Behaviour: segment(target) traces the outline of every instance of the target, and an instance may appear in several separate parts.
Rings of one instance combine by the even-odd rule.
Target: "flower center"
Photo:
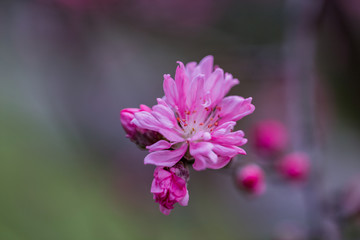
[[[176,113],[178,124],[183,131],[183,137],[186,139],[191,137],[200,131],[208,132],[212,132],[219,124],[220,115],[221,107],[208,108],[210,107],[202,107],[195,110],[191,110],[193,111],[187,110],[182,113]]]

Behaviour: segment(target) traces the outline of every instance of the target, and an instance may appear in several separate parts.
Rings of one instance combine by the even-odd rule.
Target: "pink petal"
[[[198,143],[191,142],[190,145],[190,154],[194,157],[195,161],[193,165],[193,168],[198,171],[203,170],[209,166],[210,165],[216,163],[217,159],[217,155],[212,151],[213,146],[214,145],[208,142],[196,142]]]
[[[195,108],[198,104],[199,105],[201,95],[202,96],[203,96],[204,84],[205,79],[203,74],[199,74],[191,81],[190,86],[188,90],[186,101],[186,104],[189,110],[192,111],[195,105]]]
[[[169,107],[162,105],[158,104],[158,105],[153,106],[153,110],[152,112],[153,116],[155,116],[161,125],[163,127],[170,128],[174,128],[177,124],[176,119],[174,115],[174,113]],[[159,100],[163,101],[160,99],[159,99]]]
[[[143,104],[141,104],[140,107],[141,110],[149,112],[152,111],[150,110],[152,109],[147,106]]]
[[[231,158],[239,154],[246,155],[246,153],[243,149],[236,146],[226,146],[218,144],[213,144],[214,146],[213,151],[218,155],[223,156],[227,156]]]
[[[170,167],[176,164],[182,158],[185,153],[187,149],[187,144],[183,144],[181,147],[175,150],[162,150],[150,153],[145,157],[144,162],[146,164],[152,164],[157,166]]]
[[[195,62],[190,62],[186,64],[185,68],[189,78],[192,79],[192,77],[197,75],[198,73],[199,75],[200,71],[195,75],[194,73],[195,67],[196,69],[197,63]]]
[[[213,131],[212,135],[214,136],[219,135],[223,135],[223,134],[231,132],[236,124],[236,122],[232,121],[228,121],[230,122],[226,122],[220,125]]]
[[[158,151],[161,150],[168,149],[173,145],[169,142],[164,140],[161,140],[151,145],[146,147],[149,151],[150,152]]]
[[[168,209],[164,207],[161,205],[159,205],[159,208],[161,212],[165,215],[169,215],[171,213],[171,209]]]
[[[213,70],[213,64],[214,60],[213,56],[209,55],[205,57],[200,61],[200,62],[198,66],[200,67],[202,73],[207,77],[210,75]]]
[[[151,113],[144,111],[140,112],[138,112],[134,114],[134,118],[132,122],[133,123],[138,126],[138,127],[155,131],[158,131],[160,123],[159,122]]]
[[[151,190],[150,192],[153,193],[159,193],[163,192],[163,189],[157,184],[155,179],[152,181]]]
[[[179,201],[179,205],[183,206],[187,206],[188,205],[189,197],[188,189],[187,191],[185,197]]]
[[[132,122],[136,125],[141,128],[152,130],[161,133],[167,140],[175,142],[180,142],[184,140],[179,134],[177,124],[175,127],[173,122],[177,120],[173,117],[173,112],[164,106],[159,104],[155,106],[154,105],[152,113],[144,111],[136,113],[134,118]]]
[[[211,100],[214,105],[215,105],[222,99],[224,95],[223,93],[224,73],[222,69],[221,68],[217,68],[209,77],[206,81],[206,90],[210,92],[211,94]]]
[[[184,141],[184,137],[183,139],[175,129],[170,129],[162,128],[157,131],[167,139],[172,142],[180,142]]]
[[[172,106],[174,107],[177,105],[179,96],[175,82],[170,76],[169,74],[165,74],[164,77],[163,87],[167,102]]]
[[[231,161],[231,157],[225,156],[218,156],[218,161],[215,163],[208,166],[208,168],[213,169],[220,169],[224,167]]]
[[[224,91],[224,96],[228,93],[231,88],[236,85],[239,84],[239,80],[238,79],[234,79],[232,75],[233,74],[227,73],[225,73],[225,82],[223,87]]]
[[[181,114],[185,111],[186,95],[189,83],[189,80],[185,70],[185,68],[182,62],[178,61],[179,66],[177,67],[175,75],[175,81],[177,89],[179,95],[178,104],[180,114]]]
[[[173,175],[168,171],[167,171],[162,168],[158,171],[157,178],[159,180],[164,181],[166,179],[170,180],[169,178]]]
[[[255,110],[255,106],[251,104],[252,98],[249,98],[245,99],[241,97],[237,96],[230,96],[225,98],[220,102],[219,106],[222,110],[218,112],[221,118],[220,122],[223,123],[229,121],[237,121],[244,117],[245,116],[250,114]]]
[[[239,131],[227,133],[222,135],[218,134],[213,134],[212,137],[212,141],[219,143],[223,145],[232,145],[241,146],[247,143],[247,139],[245,138],[244,137],[244,132],[240,130]]]

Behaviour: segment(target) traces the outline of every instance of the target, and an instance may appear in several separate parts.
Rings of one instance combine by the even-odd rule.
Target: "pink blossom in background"
[[[296,152],[287,155],[280,160],[277,165],[278,170],[281,175],[290,180],[298,181],[302,181],[306,179],[309,173],[310,169],[310,161],[308,155],[305,153],[300,152]]]
[[[123,109],[120,113],[120,120],[123,127],[126,133],[126,137],[128,138],[140,147],[144,148],[147,146],[151,145],[159,140],[161,136],[156,132],[153,131],[140,128],[133,124],[132,121],[134,119],[134,115],[135,113],[143,111],[150,112],[151,110],[148,106],[144,105],[140,105],[140,109],[136,108],[129,108]]]
[[[142,129],[146,129],[160,133],[165,138],[146,148],[151,152],[144,159],[145,164],[152,164],[162,167],[171,167],[183,158],[194,161],[193,168],[199,171],[207,168],[218,169],[226,166],[235,155],[247,153],[240,147],[248,141],[244,137],[244,131],[233,131],[236,122],[254,111],[255,107],[251,103],[252,98],[243,98],[239,96],[225,96],[232,87],[240,82],[230,74],[225,72],[220,68],[214,69],[213,56],[206,56],[200,63],[190,62],[185,66],[182,62],[178,62],[179,65],[176,70],[175,80],[168,74],[164,74],[164,81],[163,85],[165,96],[157,99],[158,104],[152,107],[152,111],[139,111],[134,114],[134,119],[131,123]]]
[[[266,189],[265,178],[263,170],[257,165],[255,164],[250,164],[238,169],[236,173],[236,183],[238,187],[248,193],[252,194],[256,196],[262,194]]]
[[[151,189],[151,193],[153,193],[154,199],[156,202],[160,204],[160,210],[163,214],[168,215],[174,207],[174,203],[178,203],[182,206],[187,206],[189,198],[187,187],[187,182],[189,178],[189,173],[187,169],[182,162],[180,162],[172,167],[157,167],[154,172],[154,179],[152,183]]]
[[[270,155],[278,152],[284,150],[288,141],[288,135],[287,131],[285,127],[281,122],[274,120],[267,120],[260,122],[255,126],[254,133],[254,142],[256,150],[261,154]]]

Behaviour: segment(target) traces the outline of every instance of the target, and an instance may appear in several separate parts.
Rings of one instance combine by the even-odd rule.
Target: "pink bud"
[[[290,180],[298,181],[302,181],[306,179],[308,175],[310,168],[310,163],[308,155],[305,153],[300,152],[296,152],[287,155],[281,159],[278,163],[278,170],[281,175]]]
[[[161,137],[159,133],[153,131],[140,128],[131,122],[134,118],[134,114],[138,112],[145,111],[150,112],[151,110],[150,108],[145,105],[140,105],[140,109],[136,108],[128,108],[121,110],[120,115],[120,120],[124,130],[127,133],[126,136],[127,137],[141,148],[145,148],[147,146],[151,145],[161,139]]]
[[[258,165],[254,164],[250,164],[238,170],[236,174],[236,182],[238,187],[243,190],[251,194],[255,195],[259,195],[263,193],[265,191],[266,187],[264,173],[263,171]]]
[[[156,202],[159,203],[160,210],[164,215],[169,215],[174,206],[175,203],[178,203],[182,206],[187,206],[189,198],[187,187],[187,182],[189,178],[189,172],[187,167],[182,162],[178,162],[177,164],[172,167],[157,167],[154,172],[154,179],[152,183],[151,189],[151,193],[153,193],[153,197]]]
[[[255,145],[256,149],[258,150],[260,154],[270,155],[275,153],[284,149],[286,145],[288,140],[288,136],[287,131],[284,125],[280,122],[273,120],[267,120],[257,124],[254,131]]]
[[[123,127],[123,128],[127,134],[126,136],[129,138],[131,138],[135,135],[137,131],[136,126],[132,123],[130,122],[133,120],[134,116],[135,113],[140,111],[140,109],[134,108],[127,108],[120,111],[120,120]]]

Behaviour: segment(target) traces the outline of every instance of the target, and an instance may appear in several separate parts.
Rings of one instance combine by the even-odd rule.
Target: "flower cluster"
[[[247,153],[240,147],[247,142],[242,131],[233,131],[237,121],[252,113],[255,108],[251,103],[252,98],[243,98],[239,96],[225,96],[233,86],[240,82],[230,74],[225,72],[219,67],[214,68],[212,56],[207,56],[198,63],[192,62],[185,65],[180,61],[173,79],[168,73],[164,75],[163,87],[165,96],[157,99],[157,104],[150,109],[143,105],[138,109],[125,109],[121,111],[121,121],[128,138],[140,146],[149,150],[149,154],[144,159],[144,164],[152,164],[156,166],[152,190],[155,200],[160,204],[160,208],[163,213],[168,214],[176,201],[185,206],[188,200],[186,187],[187,178],[177,172],[183,172],[180,162],[184,164],[192,164],[193,169],[198,171],[208,169],[219,169],[225,167],[235,155]]]
[[[295,151],[285,154],[287,146],[289,142],[288,132],[284,124],[279,121],[273,120],[264,120],[255,125],[252,138],[255,151],[261,159],[263,161],[252,161],[259,163],[257,164],[253,163],[240,166],[235,173],[234,179],[237,187],[244,192],[253,196],[258,196],[265,192],[266,187],[265,174],[263,168],[272,173],[271,176],[279,176],[286,181],[296,185],[307,182],[311,166],[309,156],[304,152]]]

